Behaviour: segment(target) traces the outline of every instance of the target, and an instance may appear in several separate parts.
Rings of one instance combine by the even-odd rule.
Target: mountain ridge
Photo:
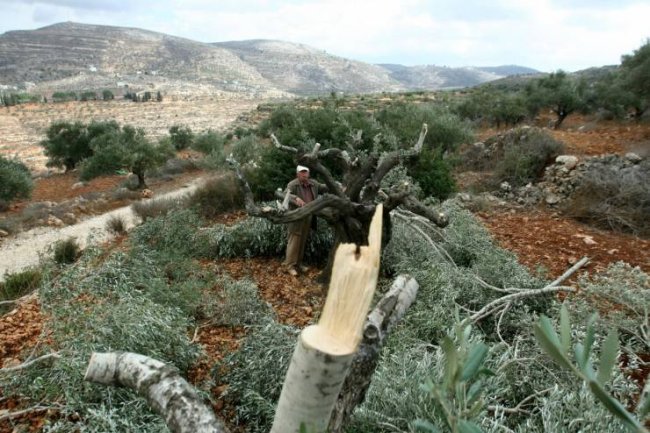
[[[317,95],[333,92],[356,93],[370,93],[467,87],[503,77],[513,71],[534,71],[529,68],[513,65],[486,67],[449,68],[432,65],[410,66],[391,64],[373,64],[330,54],[324,50],[304,44],[270,39],[261,39],[207,43],[139,28],[76,23],[67,21],[53,24],[33,30],[12,30],[0,35],[0,89],[32,89],[38,92],[108,88],[118,90],[161,90],[171,94],[214,93],[265,96]]]

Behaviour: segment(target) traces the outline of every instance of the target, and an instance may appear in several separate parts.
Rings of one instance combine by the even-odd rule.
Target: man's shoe
[[[298,276],[298,273],[296,269],[292,267],[293,268],[289,268],[287,272],[288,272],[288,274],[295,277]]]

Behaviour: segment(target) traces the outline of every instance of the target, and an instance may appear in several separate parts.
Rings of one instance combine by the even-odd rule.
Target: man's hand
[[[299,207],[303,207],[305,204],[305,202],[299,197],[297,197],[295,201],[296,203]]]

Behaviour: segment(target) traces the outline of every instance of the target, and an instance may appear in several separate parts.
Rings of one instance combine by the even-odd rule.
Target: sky
[[[161,0],[151,1],[129,0],[0,0],[0,32],[33,29],[64,21],[140,28],[206,42],[254,39],[274,39],[306,44],[335,55],[372,63],[396,63],[405,65],[476,66],[520,65],[547,72],[560,70],[574,71],[596,66],[619,64],[621,55],[630,54],[650,37],[650,0],[376,0],[368,1],[346,0]]]

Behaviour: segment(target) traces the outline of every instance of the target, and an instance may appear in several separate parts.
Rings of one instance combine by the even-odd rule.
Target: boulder
[[[625,157],[628,161],[634,163],[632,164],[636,164],[642,161],[643,158],[637,154],[632,152],[627,152],[629,153],[626,153]]]
[[[46,222],[48,226],[59,227],[65,226],[65,223],[60,219],[55,216],[50,214],[48,217]]]
[[[0,230],[0,238],[7,237],[9,236],[9,233],[8,232],[4,230]]]
[[[567,169],[568,170],[572,170],[578,165],[578,161],[579,161],[577,157],[572,155],[561,155],[557,157],[556,158],[555,162],[559,164],[562,164],[563,168]]]
[[[87,185],[85,182],[75,182],[71,187],[71,189],[78,189],[83,187]]]

